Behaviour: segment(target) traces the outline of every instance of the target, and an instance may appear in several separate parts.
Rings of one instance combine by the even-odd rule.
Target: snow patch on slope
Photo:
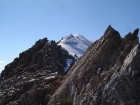
[[[66,35],[68,36],[62,38],[62,40],[57,44],[60,45],[64,48],[73,56],[76,54],[79,59],[84,53],[89,46],[92,42],[87,39],[83,36],[79,34],[74,34],[72,35],[71,33],[70,35]]]
[[[73,61],[72,59],[66,59],[67,63],[67,65],[64,69],[65,72],[69,69],[71,64]]]

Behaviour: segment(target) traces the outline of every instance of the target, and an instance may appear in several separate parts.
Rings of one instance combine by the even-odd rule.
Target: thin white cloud
[[[4,61],[0,61],[0,63],[6,63]]]

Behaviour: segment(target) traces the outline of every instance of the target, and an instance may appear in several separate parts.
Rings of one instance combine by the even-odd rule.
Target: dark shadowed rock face
[[[13,62],[7,65],[3,71],[2,72],[0,80],[0,105],[46,105],[51,95],[53,94],[60,84],[62,80],[62,77],[65,73],[63,68],[67,66],[66,59],[70,59],[74,60],[74,58],[68,54],[68,52],[64,50],[53,41],[48,41],[46,37],[44,39],[37,41],[34,46],[23,52],[19,55],[19,58],[15,58]]]
[[[139,65],[140,59],[140,46],[138,38],[138,35],[139,29],[134,30],[134,33],[129,33],[123,38],[120,37],[119,33],[110,26],[109,26],[102,37],[89,46],[89,47],[86,52],[73,67],[69,70],[60,86],[50,99],[48,105],[63,105],[63,100],[68,103],[72,105],[136,105],[140,104],[140,63]]]

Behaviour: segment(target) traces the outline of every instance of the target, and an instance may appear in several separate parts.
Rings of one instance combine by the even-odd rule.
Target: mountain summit
[[[114,30],[111,26],[109,26],[102,37],[101,38],[90,45],[84,54],[77,62],[68,72],[65,79],[57,90],[53,95],[47,105],[55,105],[57,102],[57,105],[140,105],[140,63],[139,65],[140,59],[140,47],[138,35],[139,29],[135,29],[133,33],[129,33],[123,38],[122,39],[118,31]],[[67,103],[68,104],[63,104],[63,103]]]
[[[83,36],[79,34],[74,34],[72,35],[71,33],[70,35],[66,35],[68,36],[62,38],[58,43],[58,45],[60,45],[65,49],[72,55],[74,56],[76,54],[78,58],[82,56],[86,50],[92,42],[91,41],[87,39]]]
[[[85,52],[78,60],[75,64],[75,58],[69,54],[64,48],[74,55],[73,51],[77,51],[77,55],[80,56],[80,54],[78,51],[83,52],[79,49],[83,48],[91,42],[82,36],[78,34],[71,35],[71,34],[63,38],[59,43],[59,44],[54,41],[49,41],[45,38],[36,42],[34,46],[20,54],[19,58],[15,58],[13,62],[7,65],[1,75],[0,82],[0,105],[140,105],[140,48],[139,40],[138,35],[139,29],[135,29],[133,33],[129,32],[123,39],[118,32],[109,25],[104,34],[100,39],[92,43]]]

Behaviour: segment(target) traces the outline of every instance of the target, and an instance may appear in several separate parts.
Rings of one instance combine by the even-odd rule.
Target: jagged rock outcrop
[[[139,66],[140,58],[140,46],[138,36],[139,29],[134,30],[134,33],[129,33],[123,38],[121,38],[120,34],[109,25],[103,36],[98,40],[91,44],[85,53],[78,61],[68,72],[64,78],[65,78],[57,90],[50,99],[48,105],[67,105],[67,103],[70,105],[136,105],[140,104],[140,65]]]
[[[62,80],[65,73],[64,69],[67,65],[67,59],[70,59],[74,61],[74,58],[68,54],[68,52],[62,49],[61,46],[57,45],[54,41],[48,41],[46,37],[44,39],[37,41],[34,46],[23,52],[19,55],[19,58],[15,58],[13,62],[7,65],[3,71],[2,72],[0,80],[0,105],[46,105],[50,97],[55,91],[59,86]]]
[[[120,34],[109,25],[104,34],[100,39],[91,44],[83,56],[79,59],[77,63],[73,65],[71,69],[67,73],[64,71],[67,64],[67,60],[71,59],[74,60],[74,58],[68,54],[68,52],[63,49],[54,42],[56,41],[48,41],[47,38],[37,41],[35,45],[26,51],[20,54],[19,58],[15,58],[13,62],[7,65],[1,75],[0,82],[0,105],[139,105],[140,103],[140,64],[139,66],[140,58],[140,47],[138,35],[139,29],[135,29],[133,33],[129,33],[123,38],[121,38]]]

